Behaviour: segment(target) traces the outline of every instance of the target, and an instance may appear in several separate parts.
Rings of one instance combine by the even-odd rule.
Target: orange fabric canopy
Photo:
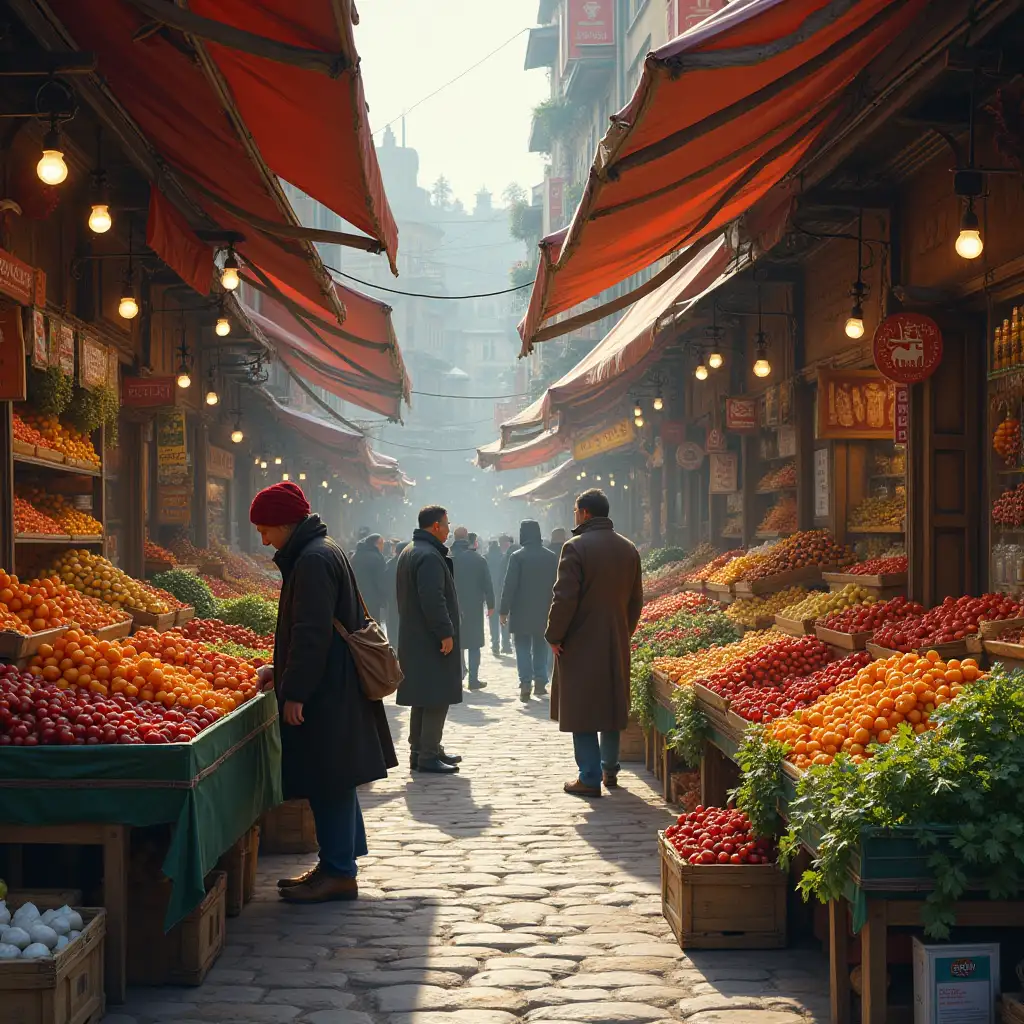
[[[479,448],[477,454],[477,464],[483,468],[493,468],[497,471],[532,468],[547,462],[569,447],[567,440],[558,433],[556,428],[542,432],[528,441],[502,449],[500,440]]]
[[[640,82],[630,104],[617,115],[597,151],[582,200],[569,227],[542,240],[540,263],[527,315],[520,326],[525,354],[544,323],[651,265],[658,259],[722,230],[790,175],[855,99],[851,85],[864,68],[908,29],[928,0],[736,0],[647,57]]]

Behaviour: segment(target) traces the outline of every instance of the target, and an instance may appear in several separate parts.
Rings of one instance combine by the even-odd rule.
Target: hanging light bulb
[[[261,460],[260,465],[261,470],[265,470],[264,471],[268,468],[268,464],[265,460]]]
[[[707,379],[709,375],[708,368],[702,361],[694,370],[694,374],[697,379],[702,381]]]
[[[233,245],[228,248],[228,254],[225,260],[220,280],[222,287],[229,291],[233,291],[237,289],[240,283],[239,271],[239,265],[233,249]]]
[[[347,492],[342,495],[343,500],[347,500],[349,498],[349,494]]]
[[[327,489],[329,488],[328,482],[325,478],[322,482],[322,488]]]
[[[298,477],[300,481],[305,481],[306,479],[306,473],[304,472],[300,472]]]
[[[88,226],[93,233],[102,234],[110,230],[112,223],[112,219],[110,214],[108,205],[99,203],[92,204],[90,215],[88,221]]]
[[[277,465],[281,465],[283,460],[282,461],[282,457],[279,456],[274,458],[274,464]]]
[[[254,460],[254,465],[258,467],[260,464],[261,460],[259,456],[256,456]]]
[[[581,474],[580,474],[582,478],[586,478],[587,474],[585,470],[581,470]]]
[[[36,166],[37,174],[41,181],[50,186],[55,186],[64,182],[68,175],[68,168],[64,158],[64,154],[55,120],[44,136],[42,155]]]
[[[716,370],[722,367],[724,363],[724,357],[719,351],[712,351],[708,357],[707,363],[710,368]]]
[[[634,407],[633,413],[634,417],[638,418],[642,416],[643,411],[641,406],[638,401]]]
[[[960,231],[955,242],[955,249],[958,255],[965,259],[972,260],[980,256],[984,248],[984,243],[981,237],[979,220],[973,209],[973,199],[969,199],[968,203],[961,220]]]
[[[237,423],[235,427],[232,431],[230,437],[231,441],[236,444],[240,443],[244,439],[244,435]]]
[[[286,471],[285,473],[283,473],[281,478],[283,482],[287,482],[289,479],[289,475]]]
[[[186,389],[191,386],[191,379],[190,375],[186,369],[182,369],[177,376],[176,383],[179,388]]]
[[[597,483],[598,482],[601,482],[602,477],[600,475],[596,475],[595,479]]]
[[[862,308],[858,303],[852,307],[850,317],[846,320],[844,328],[846,336],[853,340],[860,339],[865,334],[865,328]]]
[[[215,389],[209,388],[206,393],[205,398],[206,405],[214,406],[219,403],[219,396]]]
[[[230,320],[225,316],[221,316],[216,320],[215,333],[220,337],[225,337],[229,335],[231,330]]]
[[[769,376],[771,372],[771,365],[767,358],[766,345],[763,340],[757,346],[755,362],[753,366],[753,371],[756,377],[763,378]]]
[[[135,319],[139,312],[139,306],[133,295],[126,293],[120,300],[118,308],[118,312],[121,317],[127,320]]]
[[[623,490],[627,490],[629,489],[629,485],[628,484],[624,484],[623,486]]]
[[[664,404],[662,396],[659,394],[654,398],[653,403],[653,409],[659,412],[663,410]]]
[[[634,423],[637,428],[642,428],[644,425],[644,420],[642,416],[638,416],[634,418]]]

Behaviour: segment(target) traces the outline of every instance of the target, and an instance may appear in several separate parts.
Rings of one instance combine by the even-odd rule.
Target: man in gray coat
[[[548,670],[548,647],[544,636],[558,565],[558,557],[543,545],[540,524],[534,520],[523,520],[520,526],[520,547],[511,555],[501,593],[499,609],[502,623],[507,623],[513,637],[520,685],[520,697],[523,703],[529,703],[532,683],[536,696],[542,696],[547,692]]]
[[[452,564],[445,543],[449,534],[447,510],[439,506],[428,506],[420,510],[412,541],[399,556],[396,569],[397,600],[400,619],[398,653],[404,676],[397,693],[397,705],[411,707],[410,726],[411,769],[423,772],[445,774],[457,772],[460,757],[446,755],[441,744],[448,706],[462,702],[462,682],[460,640],[460,617]]]
[[[563,732],[572,732],[579,778],[564,785],[565,793],[585,797],[600,797],[602,779],[609,790],[617,786],[620,732],[628,726],[630,698],[630,643],[644,604],[640,556],[631,541],[615,532],[609,513],[609,499],[598,489],[583,492],[576,500],[574,536],[563,546],[545,635],[556,657],[551,696],[551,715]]]
[[[462,615],[460,641],[468,661],[468,689],[476,691],[484,688],[486,684],[479,679],[481,652],[485,640],[483,611],[486,606],[488,616],[493,614],[495,602],[490,572],[483,556],[474,548],[475,534],[470,534],[463,525],[455,529],[451,554],[460,610]]]

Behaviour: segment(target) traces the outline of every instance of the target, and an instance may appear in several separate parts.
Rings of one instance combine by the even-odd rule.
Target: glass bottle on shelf
[[[992,546],[990,571],[991,573],[991,586],[996,591],[1003,591],[1005,584],[1006,545],[998,543]]]
[[[1012,354],[1012,365],[1018,365],[1024,363],[1024,338],[1022,338],[1022,327],[1019,307],[1015,306],[1012,311],[1011,330]]]
[[[994,329],[992,344],[991,358],[990,365],[992,370],[997,370],[1001,369],[1001,355],[1000,351],[1001,337],[1001,331],[998,325]]]
[[[1002,348],[1003,352],[1002,363],[1003,368],[1007,368],[1011,365],[1010,360],[1010,321],[1004,318],[1002,329]]]

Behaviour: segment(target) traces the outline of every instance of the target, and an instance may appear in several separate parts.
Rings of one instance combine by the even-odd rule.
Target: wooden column
[[[861,931],[862,953],[862,1024],[886,1024],[887,1008],[886,964],[887,936],[886,904],[885,900],[868,898],[867,903],[867,920]]]
[[[831,900],[828,905],[829,917],[828,929],[830,968],[830,1024],[850,1024],[850,989],[849,984],[847,907],[844,899]]]
[[[8,401],[0,403],[0,488],[4,496],[5,508],[0,520],[0,559],[8,572],[14,572],[15,568],[13,503],[14,492],[13,431],[13,403]]]
[[[121,472],[124,478],[121,482],[123,506],[125,549],[120,553],[122,566],[129,575],[140,579],[144,577],[145,511],[145,485],[143,423],[121,420],[119,446],[122,451]]]

